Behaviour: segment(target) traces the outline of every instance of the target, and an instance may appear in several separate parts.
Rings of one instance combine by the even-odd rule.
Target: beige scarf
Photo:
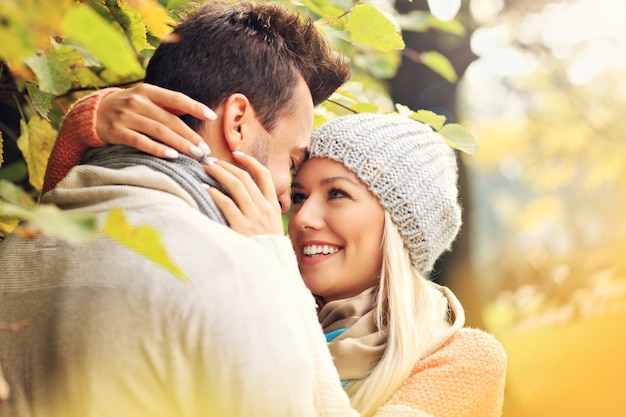
[[[361,380],[367,377],[380,360],[386,348],[386,335],[379,331],[375,323],[375,302],[376,288],[373,287],[354,297],[347,299],[332,301],[322,306],[319,311],[318,318],[325,334],[344,329],[348,329],[329,342],[328,346],[342,381],[354,381]],[[433,332],[428,339],[424,354],[429,355],[438,349],[464,325],[465,317],[462,306],[454,294],[446,287],[430,282],[428,290],[434,292],[440,300],[441,315]]]
[[[369,288],[360,294],[351,298],[329,302],[321,307],[318,317],[325,334],[341,329],[348,328],[344,332],[328,343],[329,348],[341,380],[360,380],[367,377],[380,360],[386,348],[385,336],[376,328],[374,307],[375,295],[375,288]]]

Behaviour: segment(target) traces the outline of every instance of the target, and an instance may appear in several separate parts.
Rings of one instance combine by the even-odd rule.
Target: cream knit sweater
[[[356,416],[341,386],[316,317],[314,300],[300,279],[290,241],[284,236],[245,237],[199,213],[190,197],[171,178],[141,165],[119,170],[90,166],[78,166],[52,191],[45,195],[43,203],[54,203],[67,211],[96,213],[100,224],[111,208],[121,207],[132,225],[148,225],[157,229],[170,257],[192,282],[185,284],[158,265],[103,236],[76,247],[46,235],[27,241],[13,235],[0,243],[0,321],[15,322],[27,318],[30,324],[15,332],[0,332],[0,362],[12,393],[0,416],[90,417],[287,416]]]

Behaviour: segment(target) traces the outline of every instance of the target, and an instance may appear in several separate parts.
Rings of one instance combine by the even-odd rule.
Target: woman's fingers
[[[233,157],[236,163],[253,177],[258,187],[267,201],[274,201],[280,206],[278,203],[276,191],[269,169],[262,164],[255,158],[241,152],[233,152]]]
[[[229,222],[233,229],[245,235],[268,234],[284,234],[281,212],[275,192],[272,194],[271,198],[266,198],[255,181],[248,172],[224,161],[220,161],[205,167],[207,172],[226,188],[231,198],[228,198],[215,189],[209,189],[210,194]],[[263,182],[268,181],[264,177]],[[269,180],[271,185],[271,177]]]
[[[99,108],[96,124],[96,128],[99,135],[106,143],[125,144],[132,146],[141,146],[139,149],[159,157],[175,157],[175,150],[197,158],[211,152],[200,135],[183,122],[177,115],[190,114],[203,120],[214,120],[216,116],[211,109],[181,93],[146,84],[112,93],[104,97]]]

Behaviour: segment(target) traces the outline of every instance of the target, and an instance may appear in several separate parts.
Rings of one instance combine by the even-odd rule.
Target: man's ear
[[[250,116],[250,113],[255,114],[247,97],[239,92],[228,97],[224,103],[223,120],[223,130],[226,144],[231,152],[237,151],[241,149],[244,136],[245,127],[244,126]]]

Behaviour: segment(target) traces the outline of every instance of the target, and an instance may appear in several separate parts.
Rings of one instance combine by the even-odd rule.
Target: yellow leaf
[[[346,27],[351,32],[352,40],[355,42],[361,43],[382,51],[402,50],[406,46],[395,25],[377,9],[368,5],[357,5],[352,11]]]
[[[20,122],[21,130],[21,134],[17,141],[17,145],[23,155],[28,167],[29,179],[30,184],[37,190],[41,190],[43,186],[43,180],[48,160],[56,139],[57,132],[48,121],[36,115],[31,118],[27,125],[22,119]]]
[[[137,58],[136,53],[129,44],[127,37],[86,4],[77,4],[67,12],[62,23],[62,32],[67,39],[80,45],[85,48],[106,67],[120,75],[143,75],[144,70]]]
[[[48,235],[58,237],[72,244],[81,243],[91,239],[95,235],[96,229],[95,215],[91,213],[75,212],[66,212],[53,205],[45,204],[38,205],[31,196],[19,187],[7,181],[0,179],[0,237],[5,232],[13,229],[17,224],[18,220],[29,222],[28,227],[20,229],[21,237],[32,236],[41,232]]]
[[[17,1],[2,1],[0,8],[0,34],[0,58],[6,62],[12,74],[18,78],[29,78],[31,74],[23,59],[34,54],[38,50],[47,50],[50,45],[50,37],[58,32],[58,28],[65,12],[74,0],[43,1],[39,0],[21,0]]]
[[[175,23],[168,13],[167,9],[162,6],[155,0],[128,0],[128,3],[137,10],[142,17],[150,33],[160,39],[164,37],[172,31],[172,28]]]
[[[436,51],[420,52],[420,56],[422,63],[441,76],[451,83],[455,83],[458,79],[458,76],[453,66],[447,57]]]
[[[156,263],[170,272],[185,283],[189,282],[183,271],[171,260],[166,250],[161,242],[159,232],[151,226],[134,226],[129,223],[121,209],[112,209],[109,213],[105,221],[102,231],[108,237],[134,251],[144,257]]]
[[[462,151],[471,155],[478,154],[479,148],[474,138],[463,126],[453,123],[444,125],[439,132],[445,139],[447,144],[455,149]]]
[[[147,41],[147,27],[141,16],[137,10],[122,0],[105,0],[105,3],[112,15],[124,30],[129,40],[133,46],[136,52],[141,52],[142,50],[151,48],[151,45]]]

